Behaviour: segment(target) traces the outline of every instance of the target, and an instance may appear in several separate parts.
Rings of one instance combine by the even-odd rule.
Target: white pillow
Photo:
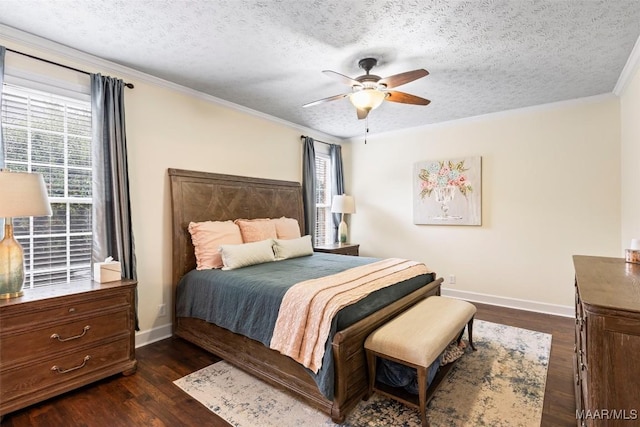
[[[282,260],[290,258],[294,258],[313,254],[313,249],[311,241],[311,236],[307,235],[294,239],[274,239],[273,251],[274,251],[276,260]]]
[[[262,263],[274,261],[273,243],[273,239],[267,239],[262,241],[233,245],[221,245],[219,249],[222,257],[223,265],[222,270],[229,270]]]

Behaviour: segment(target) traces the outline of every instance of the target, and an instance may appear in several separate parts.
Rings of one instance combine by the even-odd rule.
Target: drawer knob
[[[86,364],[91,358],[92,357],[88,355],[84,357],[83,362],[79,365],[71,368],[65,369],[59,367],[55,365],[51,368],[51,371],[55,371],[60,374],[62,374],[70,372],[79,369],[83,368]]]
[[[89,324],[83,328],[83,332],[81,334],[74,336],[66,338],[61,338],[59,334],[55,333],[51,335],[50,339],[56,339],[61,342],[69,341],[71,340],[78,339],[84,336],[90,328]]]
[[[69,313],[73,313],[77,310],[76,309],[72,307],[73,308],[69,308],[68,311]]]

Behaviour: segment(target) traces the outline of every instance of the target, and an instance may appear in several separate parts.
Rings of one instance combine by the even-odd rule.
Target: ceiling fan
[[[333,96],[302,105],[308,107],[335,100],[341,99],[348,96],[352,104],[356,107],[358,119],[365,119],[371,110],[376,108],[385,100],[400,103],[419,105],[428,105],[431,101],[427,99],[406,93],[389,89],[397,87],[428,75],[428,71],[419,69],[398,74],[383,78],[376,75],[370,74],[371,69],[377,65],[377,60],[373,58],[363,58],[357,64],[367,73],[354,79],[331,70],[322,71],[327,75],[335,78],[352,87],[352,92]]]

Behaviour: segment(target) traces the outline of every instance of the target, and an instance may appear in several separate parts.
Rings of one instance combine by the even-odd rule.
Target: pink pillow
[[[288,218],[283,216],[283,217],[271,220],[275,223],[277,238],[280,239],[295,239],[301,237],[300,228],[299,224],[297,220],[293,218]]]
[[[233,222],[239,226],[242,237],[243,243],[248,243],[260,241],[267,239],[273,239],[277,238],[275,223],[269,219],[254,219],[250,220],[244,219],[238,219]]]
[[[190,222],[188,229],[191,235],[195,251],[197,270],[203,270],[223,267],[221,255],[219,252],[219,246],[225,244],[242,244],[243,242],[239,227],[231,221],[207,221],[198,223]]]

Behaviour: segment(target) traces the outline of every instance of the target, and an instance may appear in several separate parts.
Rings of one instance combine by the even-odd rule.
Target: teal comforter
[[[207,321],[260,342],[269,347],[282,298],[289,288],[299,282],[337,273],[346,269],[378,261],[378,258],[358,257],[320,253],[315,253],[310,256],[260,264],[229,271],[215,270],[192,271],[186,274],[179,283],[176,298],[176,316],[181,317],[193,317]],[[321,392],[329,399],[333,400],[334,378],[334,370],[331,346],[331,340],[336,331],[345,328],[381,308],[434,280],[434,275],[431,273],[413,278],[375,292],[354,304],[342,309],[333,320],[330,335],[325,347],[325,352],[322,367],[316,375],[308,370],[310,376],[314,378]]]

